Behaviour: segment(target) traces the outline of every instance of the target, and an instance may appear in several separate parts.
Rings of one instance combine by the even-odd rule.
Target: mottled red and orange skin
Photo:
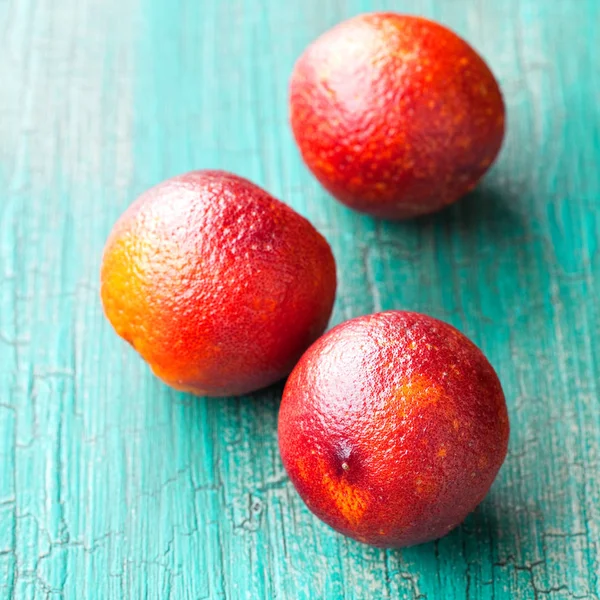
[[[403,547],[439,538],[461,523],[485,497],[506,455],[510,427],[504,396],[497,374],[479,349],[460,332],[439,320],[417,313],[392,311],[353,319],[334,328],[311,346],[290,375],[285,388],[279,416],[279,444],[283,463],[296,489],[311,511],[334,529],[362,542],[381,547]]]
[[[106,315],[118,334],[131,343],[152,368],[156,375],[175,388],[200,395],[219,396],[243,394],[270,385],[288,374],[304,351],[324,330],[330,317],[336,289],[335,261],[328,243],[307,220],[257,186],[240,177],[222,171],[196,171],[165,181],[143,194],[118,220],[106,244],[101,274],[101,295]]]
[[[500,89],[490,69],[472,47],[450,30],[426,19],[392,13],[373,13],[357,16],[329,30],[309,46],[296,63],[290,85],[291,126],[304,161],[323,186],[337,199],[355,210],[390,219],[403,219],[434,212],[454,202],[473,188],[494,161],[502,144],[505,126],[505,109]]]

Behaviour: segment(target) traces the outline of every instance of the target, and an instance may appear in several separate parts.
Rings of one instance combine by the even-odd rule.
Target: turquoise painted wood
[[[0,598],[15,599],[422,599],[600,598],[600,349],[600,63],[598,49],[600,2],[589,0],[0,0]],[[463,526],[438,542],[400,551],[381,551],[344,539],[316,520],[297,497],[281,466],[275,441],[279,387],[241,399],[207,400],[174,393],[154,379],[136,354],[117,338],[103,318],[98,297],[98,271],[103,242],[116,218],[142,190],[168,176],[201,167],[226,168],[253,179],[309,217],[331,242],[339,264],[339,292],[333,322],[379,309],[408,308],[433,314],[458,326],[482,347],[500,374],[511,410],[512,436],[508,458],[488,498]],[[286,122],[286,84],[294,60],[310,40],[342,18],[377,8],[419,13],[443,21],[471,41],[489,61],[503,85],[509,112],[509,134],[500,160],[477,192],[439,216],[403,224],[380,223],[334,204],[302,166]]]

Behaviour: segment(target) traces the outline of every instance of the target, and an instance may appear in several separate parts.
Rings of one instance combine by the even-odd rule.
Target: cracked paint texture
[[[596,50],[600,5],[596,0],[509,1],[375,0],[258,2],[254,0],[5,0],[0,2],[0,453],[0,599],[30,600],[99,598],[202,599],[424,598],[594,600],[600,597],[600,345],[600,211],[600,124],[597,112],[600,82]],[[280,386],[248,398],[207,401],[172,392],[153,378],[135,352],[118,339],[103,318],[99,298],[98,272],[103,245],[113,223],[138,194],[162,179],[197,168],[224,168],[249,178],[308,217],[330,242],[339,265],[339,289],[332,324],[374,310],[407,309],[428,313],[460,328],[484,351],[502,380],[512,424],[508,457],[488,497],[457,531],[436,542],[398,552],[373,549],[338,536],[309,513],[285,476],[278,456],[276,430]],[[339,21],[366,9],[414,12],[444,22],[478,49],[499,78],[507,104],[507,139],[499,160],[476,192],[442,214],[402,225],[362,218],[330,200],[302,166],[287,123],[287,85],[292,66],[308,42]]]

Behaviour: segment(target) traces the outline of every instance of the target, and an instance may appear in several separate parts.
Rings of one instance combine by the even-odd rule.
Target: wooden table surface
[[[0,597],[20,599],[305,599],[600,598],[600,570],[600,302],[600,1],[589,0],[0,0]],[[278,457],[276,427],[280,387],[238,399],[208,400],[175,393],[153,378],[139,357],[111,331],[100,309],[98,272],[103,243],[115,219],[142,190],[170,175],[205,167],[225,168],[251,178],[310,218],[331,243],[338,262],[340,287],[332,323],[381,309],[404,308],[430,313],[457,326],[481,346],[499,373],[506,393],[513,430],[508,458],[487,499],[459,529],[436,542],[400,551],[375,550],[339,536],[311,515],[292,488]],[[353,213],[329,199],[303,167],[287,126],[286,85],[294,61],[309,41],[337,21],[360,12],[385,9],[423,14],[451,26],[483,53],[502,83],[508,110],[508,135],[500,160],[475,194],[437,216],[402,224],[381,222]]]

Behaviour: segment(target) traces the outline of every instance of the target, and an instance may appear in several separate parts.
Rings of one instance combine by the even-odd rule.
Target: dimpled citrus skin
[[[101,294],[106,316],[120,336],[130,342],[150,365],[156,375],[175,388],[200,395],[219,396],[243,394],[271,384],[287,375],[303,352],[325,329],[332,309],[336,285],[335,262],[328,243],[307,220],[260,188],[243,178],[220,171],[196,171],[165,181],[143,194],[120,218],[109,237],[105,250],[101,274]]]
[[[291,125],[304,161],[323,186],[337,199],[354,209],[382,218],[403,219],[433,212],[456,201],[475,186],[498,154],[504,136],[505,108],[498,84],[484,61],[467,43],[445,27],[422,18],[391,13],[372,13],[355,17],[329,30],[308,47],[295,65],[290,86]]]
[[[292,371],[285,388],[279,416],[279,444],[283,463],[296,489],[314,514],[338,531],[357,540],[379,547],[403,547],[439,538],[458,525],[484,498],[506,455],[510,427],[503,392],[495,372],[480,350],[454,327],[419,313],[392,311],[354,319],[337,326],[312,345]]]

